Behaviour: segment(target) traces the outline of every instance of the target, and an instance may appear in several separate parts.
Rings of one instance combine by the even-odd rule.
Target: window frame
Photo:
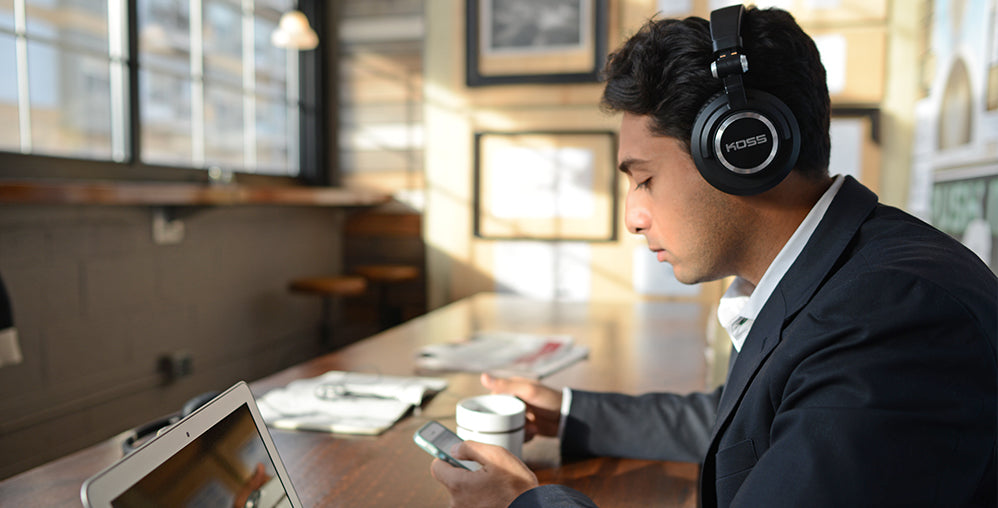
[[[128,182],[172,182],[209,183],[210,179],[207,169],[190,166],[175,166],[146,163],[141,160],[141,125],[140,121],[137,0],[127,0],[127,41],[129,57],[126,64],[127,83],[126,144],[129,155],[124,161],[67,157],[50,155],[0,151],[0,178],[37,179],[104,180]],[[335,37],[335,21],[329,16],[335,12],[328,8],[322,0],[299,0],[298,9],[305,13],[313,27],[319,35],[319,45],[313,50],[298,52],[299,68],[299,174],[294,177],[245,172],[234,172],[236,182],[250,184],[293,184],[314,186],[329,185],[336,180],[329,166],[330,154],[335,146],[336,133],[326,126],[331,125],[327,109],[336,93],[328,88],[335,82],[328,80],[328,64],[326,55],[336,48],[330,43]]]

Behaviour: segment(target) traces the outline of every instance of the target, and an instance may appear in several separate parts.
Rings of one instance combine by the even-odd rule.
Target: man
[[[644,235],[661,262],[671,263],[678,280],[688,284],[736,276],[717,310],[734,346],[726,385],[714,393],[629,395],[551,389],[523,379],[482,379],[493,392],[513,393],[528,403],[529,434],[560,435],[563,456],[601,455],[702,462],[700,497],[703,506],[996,506],[996,467],[998,282],[990,269],[960,243],[901,211],[877,203],[876,195],[851,178],[829,177],[829,102],[824,70],[813,42],[785,11],[738,8],[712,12],[711,23],[698,19],[651,21],[607,61],[603,107],[622,114],[618,160],[628,179],[625,222],[632,233]],[[471,473],[434,460],[431,473],[450,491],[454,506],[591,506],[589,498],[558,484],[541,486],[526,466],[500,448],[465,441],[453,451],[458,458],[478,461],[484,468]]]

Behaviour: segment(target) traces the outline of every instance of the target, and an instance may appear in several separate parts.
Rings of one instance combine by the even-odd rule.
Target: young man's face
[[[621,124],[618,162],[628,178],[625,223],[631,233],[644,235],[651,250],[657,253],[659,262],[668,262],[673,266],[676,278],[681,282],[691,284],[717,279],[735,273],[745,235],[742,226],[747,219],[736,199],[712,187],[699,174],[690,155],[679,141],[674,138],[652,134],[648,129],[648,117],[625,113]]]

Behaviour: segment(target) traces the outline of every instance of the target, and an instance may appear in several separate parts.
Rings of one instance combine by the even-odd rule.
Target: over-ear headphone
[[[701,109],[695,120],[691,138],[691,151],[694,162],[700,173],[711,185],[724,192],[736,195],[754,195],[770,189],[782,181],[794,166],[800,151],[800,132],[796,119],[788,107],[776,97],[760,90],[745,89],[742,76],[749,68],[748,58],[742,50],[741,19],[744,9],[740,4],[711,11],[710,28],[715,58],[710,67],[713,76],[724,81],[724,91],[712,96]]]

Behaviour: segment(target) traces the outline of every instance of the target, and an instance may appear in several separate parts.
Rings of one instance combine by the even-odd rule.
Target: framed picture
[[[832,107],[829,132],[831,139],[831,150],[829,164],[829,171],[831,175],[840,174],[852,176],[874,191],[878,191],[881,177],[880,173],[881,161],[881,116],[879,108],[867,107]]]
[[[467,29],[466,36],[467,85],[471,87],[489,85],[535,83],[573,83],[596,82],[606,53],[607,41],[607,0],[466,0]]]
[[[553,131],[548,132],[481,132],[475,135],[474,216],[474,235],[479,238],[566,241],[614,241],[617,237],[617,173],[615,169],[616,136],[610,131]]]

